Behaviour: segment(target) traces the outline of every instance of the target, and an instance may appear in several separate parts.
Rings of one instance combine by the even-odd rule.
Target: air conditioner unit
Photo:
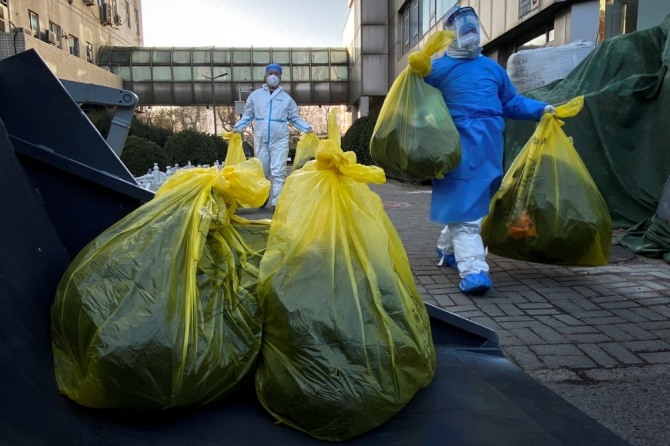
[[[43,35],[43,39],[44,41],[54,45],[58,45],[58,41],[56,33],[50,30],[45,30],[44,34]]]
[[[114,22],[116,25],[120,25],[122,24],[122,20],[120,15],[116,14],[114,14]]]
[[[103,25],[111,25],[113,20],[112,9],[111,5],[103,2],[100,8],[100,20]]]
[[[97,0],[83,0],[84,5],[88,6],[92,6],[95,5],[96,1]]]

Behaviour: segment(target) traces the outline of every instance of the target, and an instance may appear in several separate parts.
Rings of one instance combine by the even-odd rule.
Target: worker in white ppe
[[[500,186],[503,175],[503,155],[505,118],[539,121],[545,112],[555,113],[555,108],[549,104],[519,95],[503,67],[493,60],[481,55],[479,20],[473,8],[456,6],[449,12],[444,27],[454,32],[455,37],[444,56],[433,61],[431,71],[423,80],[440,90],[460,137],[462,154],[460,164],[440,180],[433,180],[430,216],[431,220],[444,225],[437,243],[438,264],[458,269],[461,279],[459,287],[466,294],[482,294],[492,287],[481,231],[482,218],[488,214],[491,199]]]
[[[287,160],[289,148],[289,124],[299,131],[308,133],[314,130],[304,119],[299,116],[297,104],[283,89],[280,84],[283,69],[279,64],[272,63],[266,67],[263,86],[250,94],[246,102],[241,119],[234,125],[233,132],[243,133],[247,126],[253,123],[254,141],[254,156],[260,160],[266,177],[272,184],[268,200],[270,204],[274,208],[285,181],[287,170]]]

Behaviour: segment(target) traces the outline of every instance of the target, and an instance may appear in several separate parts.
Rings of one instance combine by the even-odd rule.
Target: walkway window
[[[328,52],[326,51],[312,51],[312,63],[315,64],[328,64],[329,62]]]
[[[309,51],[305,50],[294,50],[291,54],[291,61],[293,65],[309,65],[310,61],[309,56]]]
[[[265,66],[261,66],[263,67],[253,67],[252,71],[253,73],[253,81],[257,82],[261,82],[264,81],[265,71]]]
[[[211,64],[211,63],[212,57],[211,59],[212,51],[196,50],[193,53],[192,57],[194,65],[195,64]]]
[[[165,64],[169,65],[171,62],[171,50],[154,50],[152,54],[152,62],[155,64]]]
[[[177,66],[173,67],[173,71],[174,81],[176,82],[193,81],[192,74],[192,68],[189,66]]]
[[[133,50],[131,57],[133,65],[138,64],[150,64],[151,58],[151,52],[147,50]]]
[[[112,65],[111,68],[111,72],[115,74],[121,78],[125,81],[129,81],[134,80],[131,76],[131,69],[129,66],[117,65]],[[141,67],[143,68],[147,68],[148,71],[148,67]]]
[[[336,64],[342,63],[345,64],[348,62],[347,52],[346,51],[338,50],[332,50],[331,52],[330,59],[331,63]]]
[[[309,67],[307,66],[293,66],[292,69],[292,80],[295,81],[309,81],[310,79]]]
[[[271,62],[280,64],[281,65],[288,65],[290,60],[289,57],[289,51],[287,50],[282,49],[278,50],[279,49],[274,49],[272,52],[272,58]]]
[[[263,68],[271,62],[270,55],[270,49],[257,50],[259,49],[253,49],[253,65],[263,65]]]
[[[311,80],[314,81],[326,81],[330,80],[330,74],[328,66],[313,66],[312,69],[312,73]]]
[[[247,50],[246,51],[238,50],[234,50],[233,53],[233,63],[236,64],[250,64],[251,62],[251,52]]]
[[[347,81],[348,79],[348,67],[346,66],[331,66],[331,73],[330,80],[333,81]]]
[[[216,65],[224,65],[222,64],[230,65],[231,61],[231,56],[230,51],[224,51],[216,50],[212,52],[212,63]]]
[[[239,82],[244,81],[251,81],[252,77],[251,75],[251,71],[250,67],[246,66],[241,66],[243,67],[233,67],[233,81]]]
[[[105,68],[109,66],[110,60],[110,51],[107,49],[99,49],[98,54],[98,66],[105,67]]]
[[[191,64],[191,51],[179,50],[174,50],[173,53],[172,57],[174,65],[175,64]]]
[[[229,67],[220,67],[214,66],[212,69],[213,74],[209,77],[215,77],[214,82],[230,82],[230,71]],[[221,75],[226,74],[226,77]],[[220,76],[222,77],[217,77]]]
[[[168,67],[160,66],[154,66],[152,70],[153,72],[153,81],[172,81],[171,67],[167,66]]]
[[[132,66],[132,82],[147,82],[152,80],[151,75],[151,67],[147,66]]]
[[[211,67],[209,66],[194,66],[193,69],[193,80],[198,81],[209,82],[209,81],[205,76],[209,77],[213,77],[211,74]]]

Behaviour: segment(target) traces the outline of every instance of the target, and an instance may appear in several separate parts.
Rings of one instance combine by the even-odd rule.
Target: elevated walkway
[[[349,57],[346,48],[227,48],[207,47],[203,48],[119,47],[104,47],[99,50],[97,65],[121,77],[124,83],[123,88],[134,92],[139,98],[139,105],[171,105],[180,106],[203,105],[231,105],[236,101],[244,101],[250,92],[260,87],[263,83],[265,66],[271,62],[278,63],[283,66],[282,87],[301,105],[339,105],[349,103]]]

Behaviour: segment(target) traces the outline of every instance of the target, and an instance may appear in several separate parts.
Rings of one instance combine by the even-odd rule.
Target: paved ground
[[[420,291],[425,301],[493,329],[498,333],[503,351],[512,362],[635,446],[670,446],[670,281],[670,266],[662,261],[634,255],[615,243],[620,233],[615,232],[613,251],[609,266],[591,268],[544,265],[488,256],[495,288],[482,297],[468,297],[457,289],[460,279],[454,270],[436,266],[435,244],[441,227],[429,221],[430,188],[390,181],[380,186],[372,185],[371,189],[378,193],[405,246]]]

